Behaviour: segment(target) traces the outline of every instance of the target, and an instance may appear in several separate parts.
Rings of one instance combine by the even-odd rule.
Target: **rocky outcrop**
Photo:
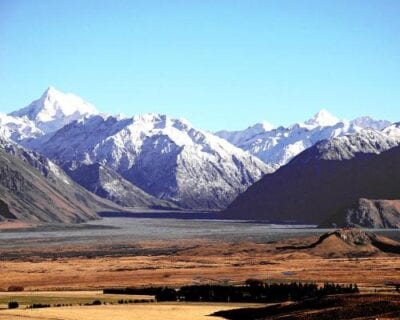
[[[367,228],[400,228],[400,200],[372,200],[360,198],[355,205],[340,212],[328,218],[325,222],[320,225],[320,227],[355,227],[355,226]]]
[[[303,251],[310,254],[322,256],[327,258],[350,257],[376,256],[384,254],[395,255],[400,254],[400,243],[388,238],[371,232],[367,232],[357,228],[347,228],[345,229],[339,229],[332,232],[325,233],[311,243],[301,244],[297,244],[286,246],[278,246],[277,249],[281,251]]]
[[[10,211],[8,207],[7,203],[3,202],[5,201],[0,200],[0,221],[10,219],[16,219],[16,218]]]

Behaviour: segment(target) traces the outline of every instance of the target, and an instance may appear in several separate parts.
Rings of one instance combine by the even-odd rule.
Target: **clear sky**
[[[38,97],[50,85],[67,92],[73,92],[97,106],[100,111],[130,115],[148,112],[162,113],[186,118],[197,127],[211,130],[244,128],[254,123],[266,120],[276,125],[291,123],[309,118],[320,109],[324,108],[339,117],[349,119],[365,114],[400,122],[400,0],[314,0],[241,0],[189,0],[185,1],[171,0],[78,0],[0,0],[0,112],[8,112],[24,106]]]

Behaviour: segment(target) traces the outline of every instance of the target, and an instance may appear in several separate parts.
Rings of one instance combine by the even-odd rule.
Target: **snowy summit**
[[[47,133],[55,131],[61,128],[72,121],[77,120],[89,115],[98,114],[96,108],[92,105],[79,97],[69,93],[64,93],[50,86],[42,95],[39,99],[34,101],[26,107],[11,113],[10,116],[19,117],[26,117],[35,123],[37,127]]]
[[[309,129],[319,127],[333,126],[340,122],[340,119],[339,119],[324,109],[322,109],[310,119],[305,122],[303,126],[309,128]]]

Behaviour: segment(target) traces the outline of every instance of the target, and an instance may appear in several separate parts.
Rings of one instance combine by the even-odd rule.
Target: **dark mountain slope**
[[[361,141],[356,149],[354,142],[346,143],[340,140],[322,142],[303,152],[287,165],[276,172],[265,176],[259,181],[238,197],[222,215],[227,218],[252,219],[260,219],[278,222],[285,222],[290,221],[300,223],[320,224],[333,215],[337,214],[354,205],[360,198],[375,199],[400,199],[400,147],[395,147],[380,154],[355,152],[355,150],[370,149],[374,152],[379,152],[390,145],[382,146],[379,141],[369,139],[370,144],[368,145]]]
[[[26,152],[12,144],[8,145],[8,154],[5,150],[4,145],[0,145],[0,201],[1,207],[0,220],[15,219],[37,223],[46,222],[77,223],[99,218],[95,212],[106,210],[122,210],[119,206],[90,193],[67,177],[63,171],[54,164],[44,158],[40,159],[35,153]],[[35,169],[30,163],[36,166]]]

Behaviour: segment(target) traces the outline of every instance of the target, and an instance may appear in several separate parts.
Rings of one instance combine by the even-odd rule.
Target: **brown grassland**
[[[59,245],[33,249],[28,247],[16,249],[12,248],[0,249],[1,264],[0,273],[0,288],[5,289],[12,285],[22,286],[27,290],[90,290],[111,287],[162,285],[177,286],[188,284],[215,283],[242,284],[247,278],[255,278],[272,282],[308,281],[320,283],[328,282],[349,283],[357,283],[361,289],[385,290],[385,283],[400,279],[400,256],[381,253],[359,256],[353,253],[340,252],[340,248],[336,248],[330,252],[326,247],[303,251],[289,250],[277,250],[278,244],[236,243],[200,240],[173,240],[169,241],[151,241],[105,246],[76,245],[63,247]],[[303,239],[304,244],[315,239]]]
[[[0,303],[5,309],[7,301],[15,300],[26,306],[32,303],[58,303],[57,297],[66,303],[75,306],[31,310],[27,309],[9,310],[0,310],[0,319],[66,319],[70,320],[87,319],[141,319],[145,320],[162,319],[212,319],[208,316],[216,311],[238,308],[247,305],[235,304],[139,303],[122,305],[115,305],[118,296],[103,296],[98,290],[108,287],[177,286],[192,284],[240,284],[251,277],[270,282],[291,282],[298,281],[322,283],[326,282],[347,283],[357,283],[362,293],[394,293],[394,289],[385,285],[389,282],[396,282],[400,277],[400,256],[377,251],[368,247],[355,251],[343,243],[339,243],[332,237],[319,246],[305,250],[286,249],[282,251],[282,246],[299,245],[307,245],[317,241],[315,237],[294,240],[287,240],[275,243],[233,242],[200,239],[182,240],[147,241],[90,245],[86,244],[35,246],[27,246],[0,248],[0,288],[4,291],[11,286],[21,286],[32,292],[17,293],[7,292],[0,293]],[[97,298],[109,304],[98,306],[78,306]]]
[[[210,315],[217,311],[247,307],[252,305],[246,304],[216,304],[204,303],[200,304],[174,303],[158,303],[156,304],[115,305],[92,306],[88,307],[82,306],[54,308],[37,309],[31,310],[9,310],[0,312],[0,319],[15,320],[19,319],[38,320],[52,320],[56,319],[81,320],[125,320],[129,319],[146,320],[204,320],[221,319],[218,317],[210,317]]]

